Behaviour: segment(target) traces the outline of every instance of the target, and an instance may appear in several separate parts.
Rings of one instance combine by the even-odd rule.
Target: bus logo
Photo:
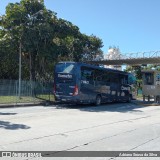
[[[68,78],[68,79],[72,78],[72,75],[68,74],[66,75],[62,74],[58,74],[58,77],[61,78]]]
[[[127,87],[121,86],[121,90],[127,90],[128,92],[129,88],[130,87]]]

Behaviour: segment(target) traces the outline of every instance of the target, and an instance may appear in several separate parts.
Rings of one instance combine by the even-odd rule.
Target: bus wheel
[[[102,99],[100,95],[97,95],[95,103],[96,106],[102,105],[101,104]]]

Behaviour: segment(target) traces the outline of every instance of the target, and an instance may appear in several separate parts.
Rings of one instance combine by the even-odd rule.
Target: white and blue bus
[[[119,101],[123,101],[130,102],[133,97],[132,93],[132,89],[131,86],[135,83],[135,79],[133,75],[129,73],[112,69],[104,68],[98,66],[77,62],[60,62],[55,66],[54,77],[54,92],[55,98],[56,100],[61,102],[78,103],[93,103],[97,105],[100,105],[101,103]]]

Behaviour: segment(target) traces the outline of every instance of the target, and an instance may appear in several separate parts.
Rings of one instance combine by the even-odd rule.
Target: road
[[[7,108],[0,109],[0,150],[3,151],[59,151],[63,150],[68,151],[160,151],[160,106],[148,106],[146,107],[137,105],[133,103],[115,103],[113,104],[107,104],[96,107],[97,106],[75,106],[63,105],[41,106],[29,107]],[[129,158],[119,157],[115,158],[105,157],[99,157],[89,158],[72,158],[74,159],[106,159],[104,160],[115,159],[117,160],[122,159],[128,160],[133,159],[140,159],[139,157]],[[42,159],[59,159],[51,157]],[[160,159],[160,158],[147,158],[147,160],[154,159]],[[35,158],[20,158],[23,159],[37,159]],[[58,158],[61,159],[68,159],[66,158]]]

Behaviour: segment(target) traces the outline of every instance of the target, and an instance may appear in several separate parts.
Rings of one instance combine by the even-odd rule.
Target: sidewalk
[[[143,101],[143,99],[135,99],[137,100],[133,100],[132,103],[143,106],[160,106],[160,104],[154,102],[154,100],[148,101]]]
[[[53,106],[53,104],[57,104],[58,102],[49,101],[45,101],[43,102],[36,102],[38,103],[34,102],[23,103],[19,103],[15,104],[17,103],[0,104],[0,108],[7,108],[18,107],[22,107],[37,106],[48,106],[52,104]],[[135,99],[137,100],[132,100],[131,103],[142,106],[160,106],[160,104],[156,103],[153,101],[148,102],[148,101],[143,102],[143,100],[141,99]]]

